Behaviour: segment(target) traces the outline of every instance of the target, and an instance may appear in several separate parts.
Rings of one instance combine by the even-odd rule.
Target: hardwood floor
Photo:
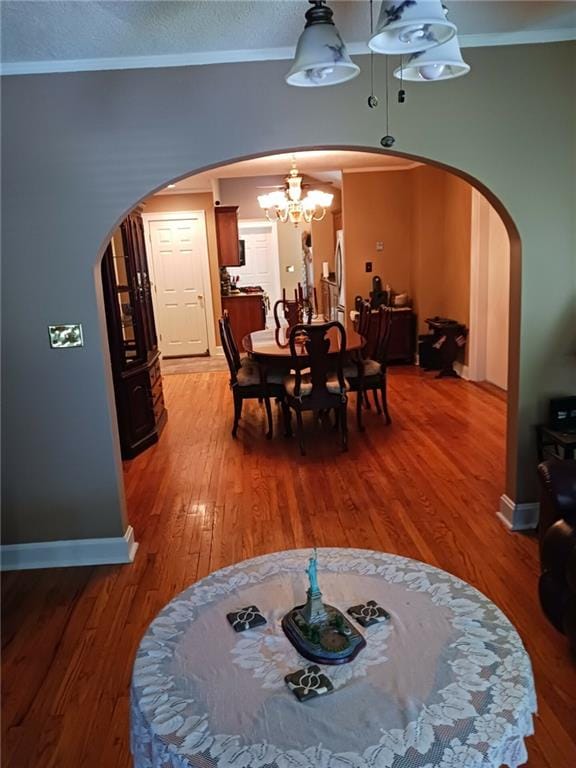
[[[389,428],[373,413],[365,414],[366,434],[360,435],[350,414],[350,453],[341,454],[333,433],[306,421],[308,457],[300,457],[296,440],[286,440],[279,434],[267,442],[263,409],[255,402],[246,402],[237,442],[231,438],[232,402],[225,372],[167,376],[163,383],[170,417],[159,444],[124,466],[129,517],[141,545],[133,566],[63,569],[5,574],[3,586],[3,766],[41,768],[124,768],[130,765],[128,737],[129,686],[134,655],[143,631],[160,608],[185,586],[216,569],[247,557],[288,548],[316,545],[372,548],[417,558],[445,569],[473,584],[500,606],[518,628],[534,665],[539,705],[535,736],[528,740],[529,768],[574,768],[576,764],[576,668],[565,640],[544,619],[537,601],[538,554],[535,536],[508,533],[494,515],[503,488],[505,403],[488,390],[460,381],[434,378],[415,369],[393,369],[389,383],[389,401],[393,423]]]

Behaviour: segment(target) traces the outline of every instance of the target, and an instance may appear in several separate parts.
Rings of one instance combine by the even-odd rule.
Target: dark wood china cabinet
[[[114,235],[105,252],[102,262],[103,288],[122,456],[126,459],[134,457],[157,441],[167,418],[163,397],[159,358],[145,245],[143,221],[140,212],[137,210],[128,215]]]

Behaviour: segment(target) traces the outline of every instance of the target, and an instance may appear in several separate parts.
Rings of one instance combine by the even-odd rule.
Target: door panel
[[[208,350],[208,340],[202,260],[206,258],[205,251],[205,234],[203,221],[199,219],[173,221],[149,221],[152,256],[154,267],[158,329],[160,337],[159,347],[164,357],[206,354]]]
[[[243,227],[240,221],[240,238],[245,241],[245,253],[246,261],[245,266],[236,268],[227,268],[231,276],[240,276],[240,286],[257,285],[262,287],[269,297],[271,308],[280,297],[278,270],[278,258],[274,244],[271,228],[266,226],[258,227]],[[273,320],[271,310],[267,310],[267,319]]]

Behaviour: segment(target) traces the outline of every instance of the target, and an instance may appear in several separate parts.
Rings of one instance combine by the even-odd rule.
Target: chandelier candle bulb
[[[333,194],[318,190],[311,190],[302,198],[302,178],[298,173],[295,162],[293,162],[289,176],[285,178],[286,187],[284,191],[279,190],[268,194],[258,196],[258,202],[261,208],[265,210],[267,218],[271,221],[291,222],[296,226],[303,220],[307,223],[323,219],[333,200]]]

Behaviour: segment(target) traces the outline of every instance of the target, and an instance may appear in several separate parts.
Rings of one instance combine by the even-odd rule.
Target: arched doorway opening
[[[507,376],[508,388],[507,443],[506,456],[507,460],[505,496],[511,496],[515,482],[516,462],[516,435],[518,388],[519,324],[520,314],[520,257],[521,249],[519,236],[515,225],[511,217],[499,200],[481,183],[466,173],[426,158],[365,148],[349,147],[340,147],[339,151],[359,152],[367,155],[397,158],[409,163],[422,164],[448,173],[470,184],[483,198],[489,202],[500,218],[506,231],[510,245],[509,331],[508,342],[508,371]],[[239,158],[225,162],[227,166],[269,157],[269,153]],[[165,187],[193,174],[185,173],[166,181]],[[221,165],[198,169],[195,175],[204,173],[221,168]],[[333,151],[336,147],[316,147],[310,148],[312,152]],[[286,154],[304,152],[307,148],[289,149]],[[140,202],[151,196],[145,194]],[[213,281],[212,290],[214,294],[216,286]],[[158,192],[161,188],[156,188],[153,192]]]

